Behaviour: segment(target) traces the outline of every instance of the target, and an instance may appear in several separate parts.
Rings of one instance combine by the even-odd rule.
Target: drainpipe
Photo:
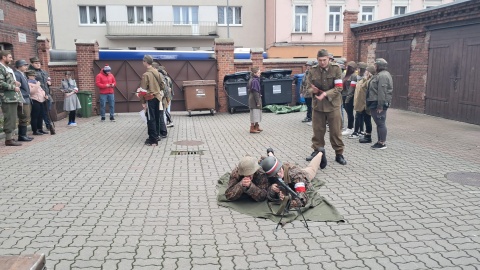
[[[48,6],[49,21],[50,31],[51,39],[50,37],[51,47],[52,49],[56,49],[55,42],[54,25],[53,20],[52,9],[52,5],[51,0],[47,0]]]
[[[229,9],[229,0],[227,0],[226,16],[227,26],[227,38],[230,38],[229,25],[228,15]],[[233,17],[233,14],[232,15]]]

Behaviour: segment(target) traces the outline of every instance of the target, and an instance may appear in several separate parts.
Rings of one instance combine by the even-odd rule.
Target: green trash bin
[[[82,108],[80,109],[78,113],[80,117],[86,118],[91,117],[92,109],[92,92],[88,91],[79,91],[77,94],[78,97]]]

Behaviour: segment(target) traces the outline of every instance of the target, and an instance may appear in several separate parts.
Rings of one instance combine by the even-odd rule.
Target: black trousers
[[[147,118],[147,127],[149,139],[152,142],[156,142],[158,137],[158,133],[157,133],[159,122],[160,113],[159,108],[159,100],[155,98],[152,99],[147,101],[147,105],[148,105],[146,114]]]
[[[354,101],[352,97],[349,102],[346,102],[346,96],[343,96],[343,103],[345,111],[347,112],[348,124],[347,128],[349,129],[353,129],[354,127],[354,112],[353,114],[354,108]]]
[[[307,113],[306,117],[310,119],[312,119],[312,98],[310,97],[304,97],[307,108]]]
[[[69,123],[71,123],[75,122],[76,112],[77,111],[70,111],[69,114]]]
[[[33,132],[37,131],[38,130],[42,130],[43,123],[44,109],[44,104],[39,102],[35,100],[32,100],[31,120],[31,127]]]
[[[163,136],[167,136],[167,129],[164,117],[164,110],[160,110],[159,113],[158,123],[157,128],[157,134]]]
[[[355,127],[354,131],[358,133],[358,132],[363,131],[363,127],[365,123],[365,126],[366,130],[365,130],[367,134],[371,134],[372,130],[372,126],[371,117],[365,110],[361,112],[356,112],[355,121]]]

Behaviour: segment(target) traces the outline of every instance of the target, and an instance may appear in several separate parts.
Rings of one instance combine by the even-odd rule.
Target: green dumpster
[[[92,92],[88,91],[79,91],[77,94],[78,97],[81,105],[81,108],[78,113],[80,117],[87,118],[91,116],[92,110]]]

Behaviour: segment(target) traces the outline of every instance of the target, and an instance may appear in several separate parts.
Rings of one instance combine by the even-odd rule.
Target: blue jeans
[[[107,99],[109,104],[110,109],[109,111],[111,119],[113,116],[114,118],[114,109],[115,105],[114,94],[100,94],[100,111],[101,117],[105,117],[106,105]]]

